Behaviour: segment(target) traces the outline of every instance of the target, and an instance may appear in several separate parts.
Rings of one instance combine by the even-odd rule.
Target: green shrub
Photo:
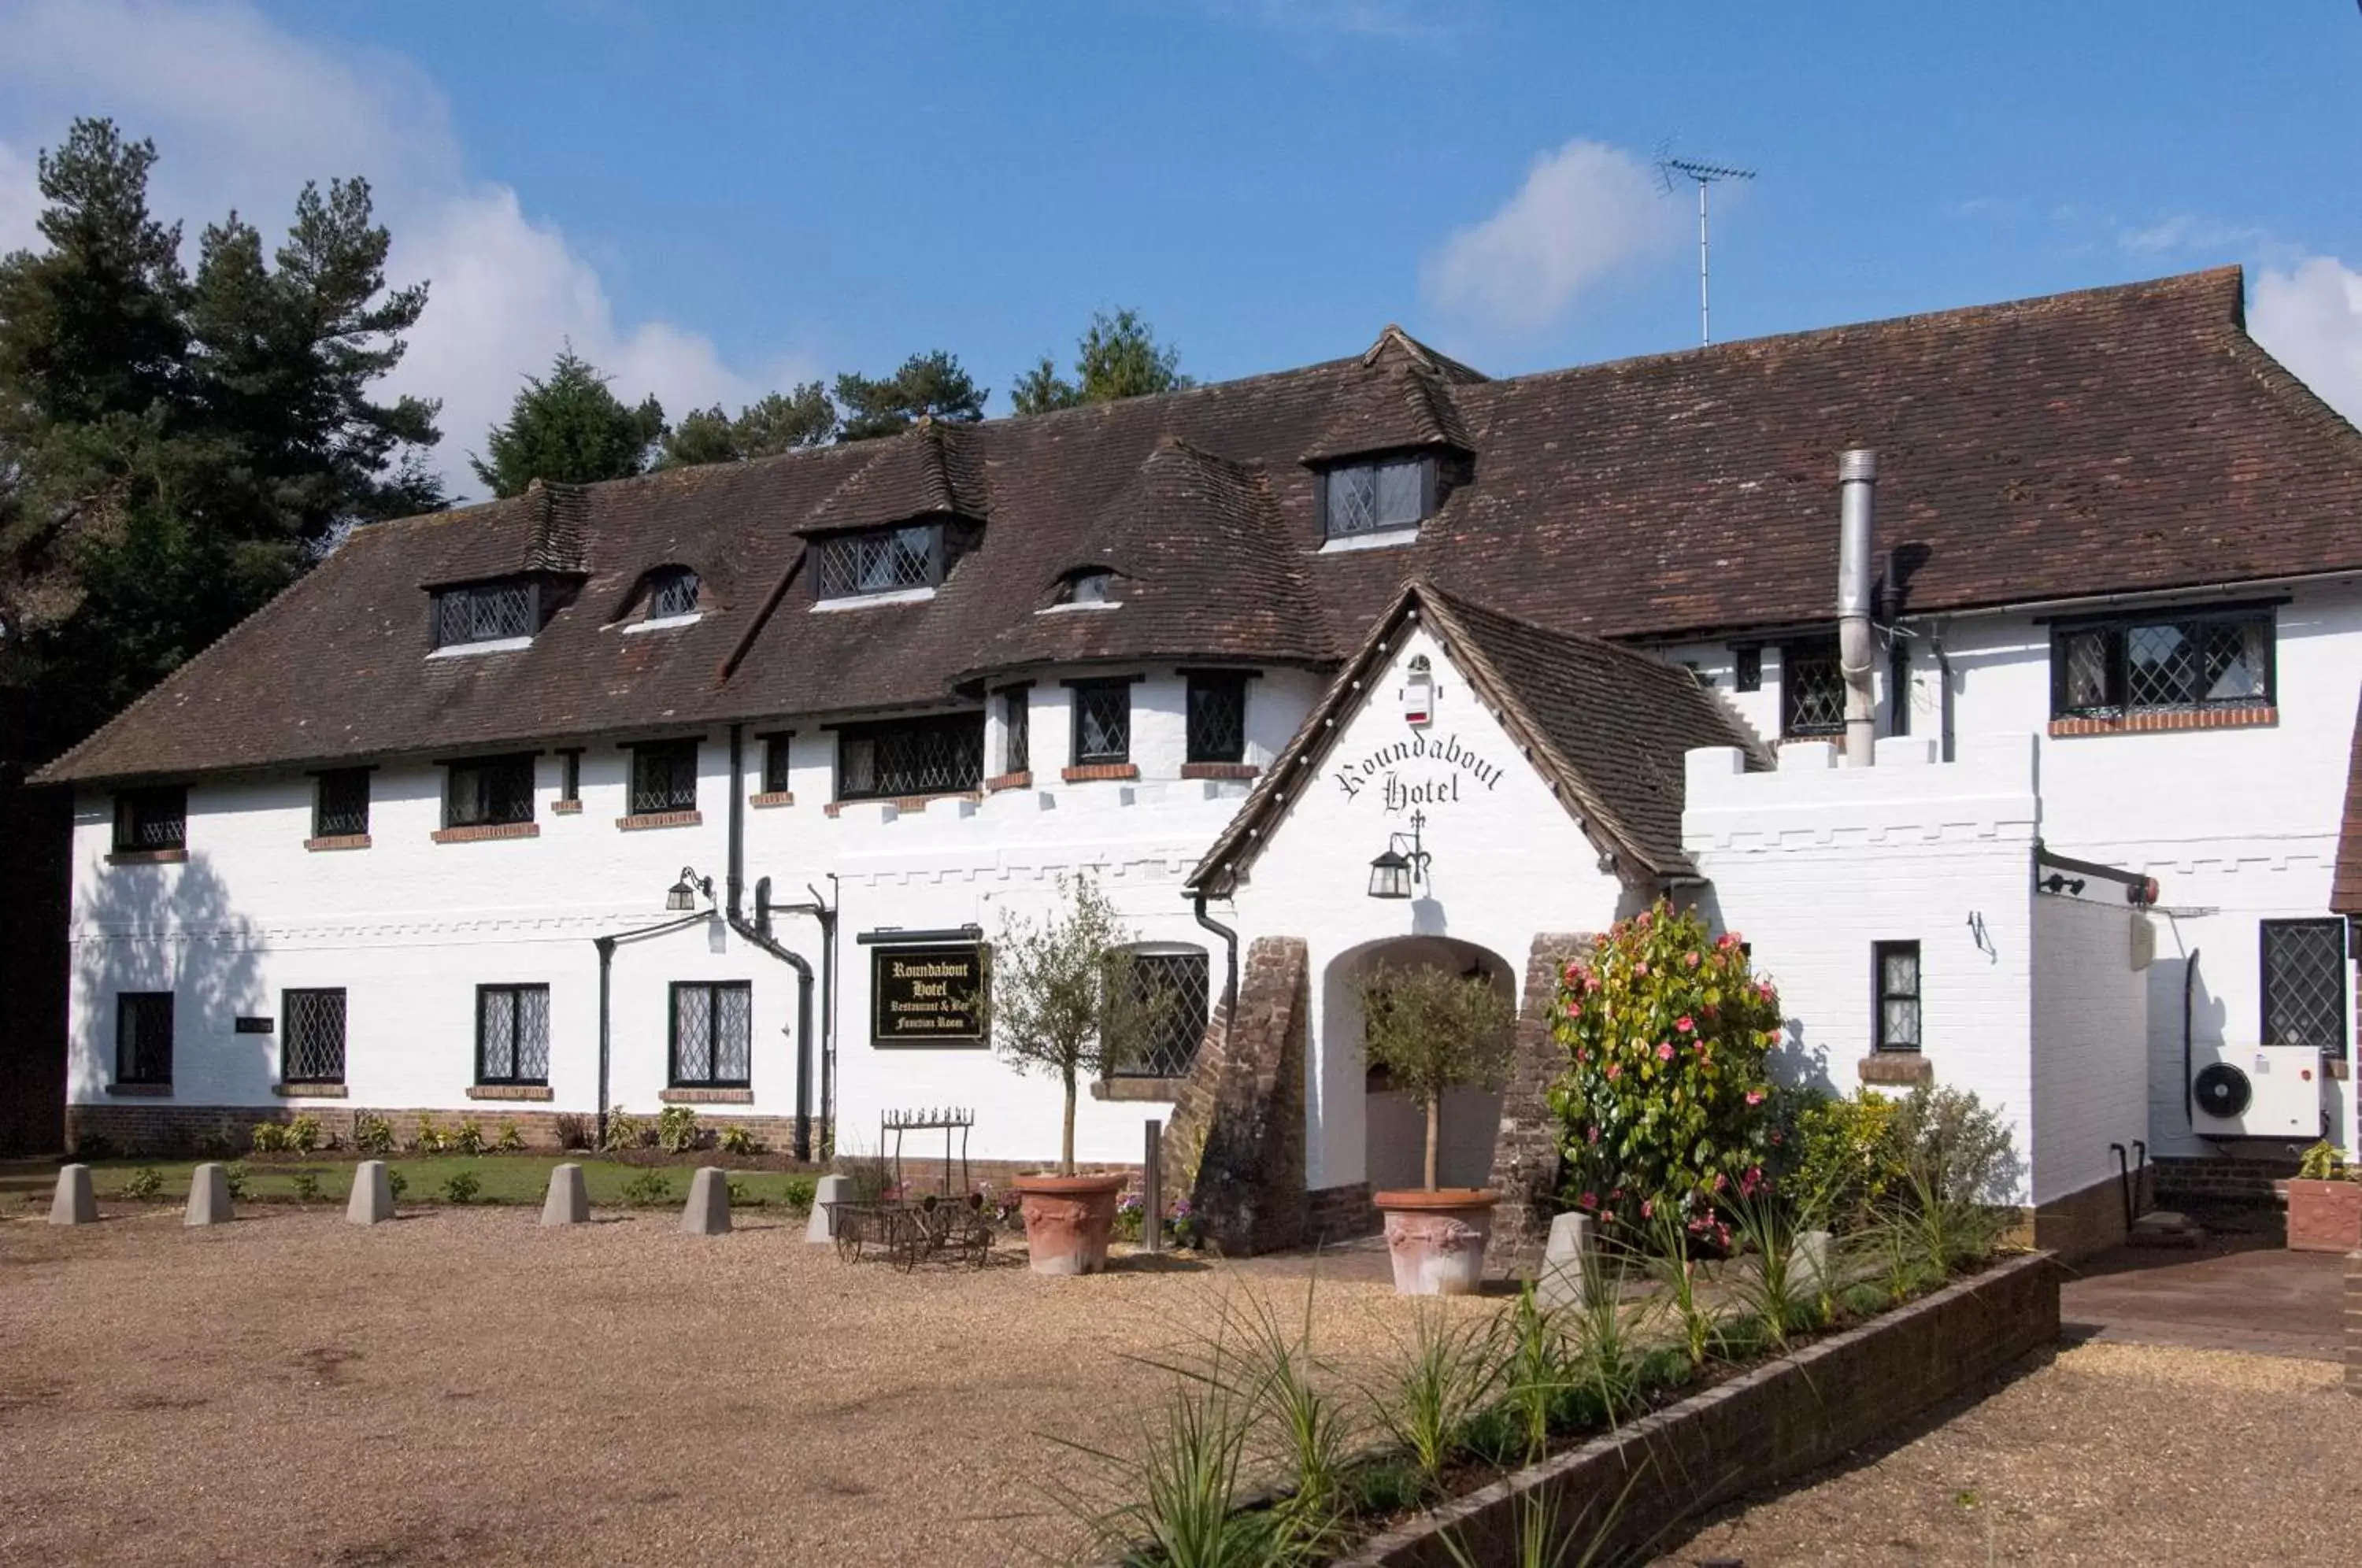
[[[649,1128],[645,1121],[617,1108],[609,1111],[603,1146],[608,1151],[628,1150],[643,1146],[649,1135]]]
[[[389,1167],[387,1174],[390,1196],[398,1201],[407,1190],[407,1182],[403,1174],[398,1169]]]
[[[750,1129],[736,1121],[728,1121],[720,1128],[717,1138],[717,1148],[723,1154],[741,1156],[756,1154],[762,1151],[762,1143]]]
[[[293,1194],[298,1200],[307,1204],[315,1200],[322,1195],[317,1173],[308,1170],[298,1170],[292,1174],[291,1180]]]
[[[694,1110],[687,1106],[669,1106],[663,1109],[657,1117],[657,1144],[666,1152],[677,1154],[691,1151],[701,1146],[702,1137]]]
[[[449,1138],[435,1121],[430,1114],[422,1111],[418,1116],[415,1133],[409,1145],[413,1153],[430,1155],[446,1152],[449,1145]]]
[[[760,1204],[763,1200],[754,1196],[746,1186],[739,1180],[732,1179],[726,1181],[729,1206],[734,1209]]]
[[[2012,1201],[2020,1168],[2010,1132],[1996,1110],[1983,1106],[1973,1093],[1955,1088],[1922,1086],[1901,1102],[1895,1114],[1895,1132],[1903,1148],[1905,1169],[1912,1181],[1941,1199],[1956,1203],[1995,1205]]]
[[[590,1151],[596,1146],[595,1123],[591,1118],[577,1113],[562,1113],[555,1118],[556,1138],[562,1151]]]
[[[163,1183],[160,1173],[152,1167],[143,1166],[132,1173],[125,1181],[122,1191],[124,1197],[137,1200],[153,1199],[161,1193]]]
[[[282,1136],[282,1147],[289,1152],[309,1154],[320,1146],[323,1133],[321,1123],[316,1117],[309,1114],[300,1114],[286,1124]]]
[[[375,1157],[381,1157],[393,1152],[396,1145],[396,1136],[392,1123],[387,1118],[375,1112],[362,1111],[356,1113],[353,1121],[353,1138],[355,1148],[362,1154]]]
[[[480,1121],[472,1117],[462,1120],[447,1142],[452,1152],[469,1156],[479,1156],[487,1151],[488,1141]]]
[[[790,1176],[783,1182],[783,1205],[791,1209],[809,1212],[815,1202],[817,1187],[816,1180],[811,1176]]]
[[[261,1154],[279,1153],[285,1145],[282,1127],[275,1121],[259,1121],[250,1129],[250,1149],[253,1154]]]
[[[663,1171],[650,1169],[644,1171],[624,1185],[622,1195],[627,1203],[636,1206],[657,1206],[668,1201],[671,1195],[671,1180]]]
[[[1572,962],[1562,970],[1554,1029],[1568,1060],[1549,1098],[1558,1117],[1565,1158],[1562,1194],[1568,1202],[1609,1222],[1637,1227],[1652,1217],[1657,1202],[1672,1201],[1685,1217],[1708,1220],[1715,1199],[1727,1190],[1750,1195],[1766,1184],[1780,1132],[1764,1102],[1772,1095],[1764,1063],[1783,1028],[1776,990],[1754,976],[1737,933],[1711,939],[1699,918],[1661,900],[1655,908],[1609,928],[1589,962]]]
[[[225,1179],[229,1195],[234,1201],[243,1199],[248,1190],[249,1174],[242,1162],[231,1162],[225,1168]]]
[[[1797,1105],[1788,1147],[1791,1165],[1782,1188],[1797,1203],[1810,1223],[1842,1231],[1868,1223],[1885,1201],[1902,1187],[1906,1168],[1905,1147],[1895,1101],[1866,1088],[1854,1097],[1808,1098]]]
[[[524,1151],[526,1145],[521,1130],[513,1121],[502,1121],[494,1145],[500,1153],[515,1153]]]
[[[458,1205],[464,1205],[475,1200],[481,1189],[480,1180],[474,1172],[463,1169],[447,1176],[442,1186],[443,1195],[447,1201]]]

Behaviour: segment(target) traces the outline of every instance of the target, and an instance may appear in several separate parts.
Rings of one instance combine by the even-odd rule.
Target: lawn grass
[[[687,1197],[693,1166],[633,1165],[586,1154],[491,1154],[481,1155],[392,1155],[385,1163],[404,1179],[403,1203],[445,1202],[445,1186],[453,1176],[464,1172],[475,1176],[479,1189],[471,1202],[538,1205],[546,1195],[551,1170],[562,1161],[581,1165],[590,1200],[594,1206],[613,1207],[627,1204],[626,1187],[652,1175],[665,1179],[668,1188],[664,1198],[641,1201],[680,1202]],[[325,1155],[319,1158],[284,1157],[241,1162],[248,1200],[297,1201],[297,1174],[309,1173],[316,1182],[318,1202],[341,1204],[348,1197],[356,1162]],[[125,1185],[142,1168],[154,1170],[163,1183],[155,1202],[184,1203],[196,1161],[125,1158],[91,1161],[94,1187],[100,1200],[125,1200]],[[812,1177],[807,1175],[750,1169],[731,1171],[733,1206],[806,1208]],[[0,1204],[47,1203],[55,1187],[57,1165],[52,1160],[0,1164]],[[731,1168],[727,1155],[703,1162]]]

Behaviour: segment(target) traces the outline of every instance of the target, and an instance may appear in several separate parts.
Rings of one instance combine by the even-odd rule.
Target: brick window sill
[[[1010,790],[1031,788],[1033,777],[1030,770],[1019,770],[993,777],[985,780],[984,789],[988,793]]]
[[[106,861],[110,866],[127,866],[176,864],[185,863],[188,857],[186,848],[177,849],[138,850],[116,850],[107,855]]]
[[[701,812],[694,810],[632,814],[617,818],[616,826],[623,831],[639,831],[701,825]]]
[[[551,809],[553,814],[563,815],[580,814],[583,809],[581,801],[578,800],[561,800],[552,802]]]
[[[310,852],[328,852],[369,849],[373,842],[369,834],[311,837],[304,841],[304,847]]]
[[[1125,1102],[1141,1101],[1167,1102],[1178,1099],[1185,1078],[1178,1077],[1120,1077],[1093,1081],[1089,1085],[1089,1095],[1095,1100]]]
[[[110,1097],[170,1099],[173,1096],[173,1086],[169,1083],[110,1083],[105,1087],[104,1092]]]
[[[538,836],[538,823],[527,822],[456,827],[436,830],[432,834],[432,841],[439,845],[532,838]]]
[[[341,1083],[312,1082],[281,1082],[272,1085],[272,1093],[280,1098],[295,1099],[345,1099],[348,1097],[348,1086]]]
[[[2277,705],[2190,712],[2138,713],[2117,717],[2067,717],[2051,719],[2047,732],[2051,738],[2214,730],[2274,726],[2278,721]]]
[[[977,790],[959,790],[910,796],[865,798],[855,800],[832,801],[823,806],[824,814],[836,818],[844,807],[879,804],[891,804],[900,812],[924,812],[932,802],[947,800],[981,800],[981,792]]]
[[[550,1101],[553,1098],[553,1090],[546,1085],[515,1084],[479,1084],[467,1087],[465,1096],[472,1100],[501,1101]]]
[[[1210,762],[1185,763],[1180,770],[1183,779],[1251,780],[1259,777],[1262,770],[1258,766],[1242,763]]]
[[[1932,1063],[1922,1053],[1890,1051],[1875,1053],[1860,1060],[1857,1069],[1860,1081],[1867,1085],[1912,1087],[1934,1082],[1935,1076]]]
[[[1108,780],[1136,780],[1140,776],[1137,765],[1127,763],[1114,764],[1095,764],[1064,767],[1061,776],[1063,782],[1071,783]]]
[[[667,1104],[751,1104],[755,1101],[752,1088],[672,1088],[661,1091],[658,1097],[660,1102]]]
[[[793,791],[760,791],[749,797],[749,805],[758,809],[793,806],[795,798]]]

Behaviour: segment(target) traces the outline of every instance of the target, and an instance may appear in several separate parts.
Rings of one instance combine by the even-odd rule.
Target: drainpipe
[[[607,1131],[610,1101],[612,1042],[611,1011],[612,965],[616,947],[622,943],[668,933],[710,919],[705,913],[692,913],[653,925],[600,936],[593,939],[599,956],[599,1033],[597,1072],[597,1141],[603,1147]]]
[[[1945,639],[1948,623],[1938,620],[1932,625],[1929,641],[1939,671],[1939,723],[1940,739],[1939,760],[1948,763],[1955,760],[1953,679],[1952,669]]]
[[[812,1017],[813,969],[807,960],[782,945],[745,918],[744,911],[744,861],[745,802],[743,788],[743,725],[730,726],[729,751],[730,764],[724,915],[729,927],[746,941],[791,966],[797,972],[795,1158],[807,1161],[811,1156],[810,1060]]]
[[[1840,529],[1838,599],[1841,672],[1846,690],[1845,756],[1848,766],[1868,767],[1874,763],[1875,713],[1871,683],[1874,649],[1871,629],[1871,557],[1875,508],[1876,453],[1869,448],[1852,448],[1840,456]]]
[[[1236,931],[1211,919],[1207,911],[1207,895],[1201,891],[1192,891],[1195,920],[1204,929],[1221,937],[1226,944],[1226,980],[1223,997],[1226,1015],[1235,1018],[1239,976],[1239,939]]]

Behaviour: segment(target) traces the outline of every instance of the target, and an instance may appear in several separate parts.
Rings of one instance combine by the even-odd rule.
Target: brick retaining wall
[[[2278,1202],[2276,1184],[2295,1176],[2300,1159],[2293,1149],[2214,1156],[2158,1156],[2151,1161],[2156,1203],[2170,1209],[2195,1202],[2234,1203],[2269,1208]]]

